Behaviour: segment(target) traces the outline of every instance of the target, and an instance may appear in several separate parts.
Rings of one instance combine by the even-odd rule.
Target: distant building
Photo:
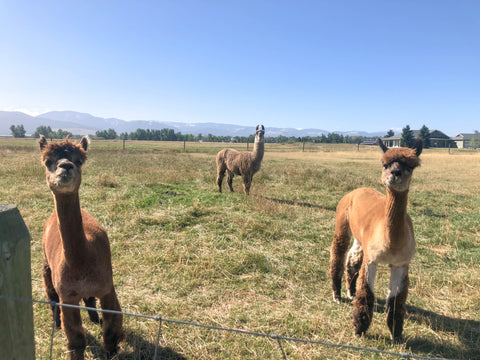
[[[442,148],[453,147],[455,146],[455,142],[449,136],[438,130],[430,130],[430,147]],[[400,144],[402,135],[401,133],[395,135],[391,137],[385,137],[381,139],[387,147],[400,147]],[[420,130],[413,130],[414,139],[419,137]]]
[[[458,148],[463,148],[480,147],[480,133],[461,133],[451,138],[456,144]]]
[[[377,145],[377,140],[375,139],[367,139],[360,143],[360,145]]]

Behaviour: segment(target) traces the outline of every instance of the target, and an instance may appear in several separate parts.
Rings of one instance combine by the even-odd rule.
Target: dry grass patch
[[[369,186],[384,192],[380,179],[380,149],[334,146],[311,148],[305,152],[285,144],[267,144],[262,168],[254,177],[250,197],[243,196],[239,179],[234,180],[235,193],[217,193],[215,181],[215,153],[226,144],[191,144],[183,153],[183,143],[128,142],[124,152],[121,142],[93,141],[84,170],[80,197],[82,205],[104,225],[110,237],[115,283],[123,311],[336,343],[342,343],[399,352],[410,351],[422,355],[466,359],[479,359],[480,336],[480,288],[477,283],[480,272],[480,250],[478,243],[480,224],[480,153],[424,151],[422,166],[416,170],[411,187],[409,209],[416,231],[417,253],[411,265],[411,282],[405,326],[406,345],[394,346],[390,341],[383,313],[389,274],[388,267],[379,267],[376,288],[378,297],[377,312],[366,337],[359,339],[353,335],[351,303],[336,305],[332,299],[328,272],[330,247],[334,226],[334,210],[339,199],[354,187]],[[45,299],[41,278],[41,237],[43,225],[53,209],[52,197],[46,185],[36,142],[31,139],[16,143],[1,139],[0,144],[0,200],[18,206],[32,237],[32,282],[34,299]],[[161,341],[163,358],[182,359],[280,359],[281,355],[277,341],[168,323],[164,323]],[[159,322],[125,317],[126,338],[117,359],[152,359]],[[394,357],[306,344],[282,342],[288,359],[389,359]],[[51,325],[50,308],[34,305],[37,358],[48,358]],[[86,354],[88,359],[102,358],[99,327],[85,321],[89,344]],[[64,358],[64,334],[56,332],[54,340],[54,358]]]

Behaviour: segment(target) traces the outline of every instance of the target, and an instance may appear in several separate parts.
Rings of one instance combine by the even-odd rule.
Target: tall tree
[[[409,125],[406,125],[402,130],[401,140],[400,142],[400,146],[405,147],[413,147],[414,143],[415,145],[415,140],[414,135],[412,130],[411,130]]]
[[[392,129],[388,130],[388,131],[385,137],[390,137],[394,136],[394,132],[393,129]]]
[[[23,124],[19,125],[11,125],[10,128],[13,137],[18,138],[24,138],[26,133],[25,129]]]
[[[43,135],[47,138],[50,138],[50,140],[53,136],[53,132],[50,126],[44,126],[42,125],[37,127],[33,135],[34,138],[38,138],[41,136],[39,135]]]
[[[430,139],[430,132],[429,128],[425,125],[424,124],[420,130],[419,135],[423,140],[423,147],[426,148],[430,148],[431,144]]]

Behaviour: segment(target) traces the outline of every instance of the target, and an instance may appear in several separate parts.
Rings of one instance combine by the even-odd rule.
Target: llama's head
[[[42,135],[39,142],[41,153],[41,159],[46,169],[46,177],[47,183],[51,191],[55,194],[62,194],[77,192],[81,183],[81,168],[87,157],[88,137],[83,137],[78,144],[69,141],[67,136],[63,142],[47,144],[46,138]]]
[[[264,133],[265,135],[265,130],[264,125],[261,125],[261,129],[258,124],[256,127],[255,140],[255,142],[265,142]]]
[[[380,138],[377,139],[378,144],[384,153],[381,160],[383,165],[382,180],[385,186],[390,189],[400,192],[408,190],[414,168],[418,167],[420,163],[419,155],[421,154],[423,147],[423,142],[421,138],[417,139],[413,148],[390,148],[386,147]]]

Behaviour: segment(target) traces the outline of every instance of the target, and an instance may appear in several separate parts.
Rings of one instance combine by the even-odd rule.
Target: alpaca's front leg
[[[251,185],[253,176],[252,176],[248,174],[242,176],[243,180],[244,191],[246,195],[249,195]]]
[[[360,243],[355,239],[352,247],[349,251],[347,257],[346,266],[347,270],[346,277],[347,297],[352,300],[355,296],[356,292],[356,285],[359,273],[363,260],[363,251]]]
[[[403,342],[402,336],[404,320],[406,309],[405,305],[408,293],[409,280],[408,273],[408,265],[404,266],[391,266],[391,273],[389,289],[389,293],[387,299],[387,305],[386,309],[387,313],[387,322],[392,338],[395,343],[399,343]]]
[[[79,309],[66,307],[62,307],[61,311],[62,319],[62,326],[67,338],[67,347],[69,351],[68,356],[68,360],[84,360],[84,351],[86,346],[86,342],[85,335],[82,325],[80,311]],[[79,305],[77,303],[73,305]]]
[[[373,263],[367,263],[364,261],[361,267],[357,283],[356,297],[353,303],[355,308],[353,314],[354,320],[355,334],[359,336],[363,335],[369,327],[372,321],[375,296],[374,295],[374,284],[377,265]]]
[[[124,334],[122,326],[123,322],[123,314],[114,314],[105,312],[103,315],[103,339],[106,351],[110,355],[116,353],[118,343],[124,338]],[[114,290],[113,286],[111,292],[104,297],[100,299],[102,309],[107,310],[122,311],[116,295],[115,288]]]
[[[44,259],[43,267],[42,272],[44,283],[44,287],[49,301],[59,303],[59,297],[53,285],[51,274],[51,270],[46,260]],[[60,307],[53,305],[51,307],[54,321],[57,328],[60,328],[61,324],[60,311]]]

